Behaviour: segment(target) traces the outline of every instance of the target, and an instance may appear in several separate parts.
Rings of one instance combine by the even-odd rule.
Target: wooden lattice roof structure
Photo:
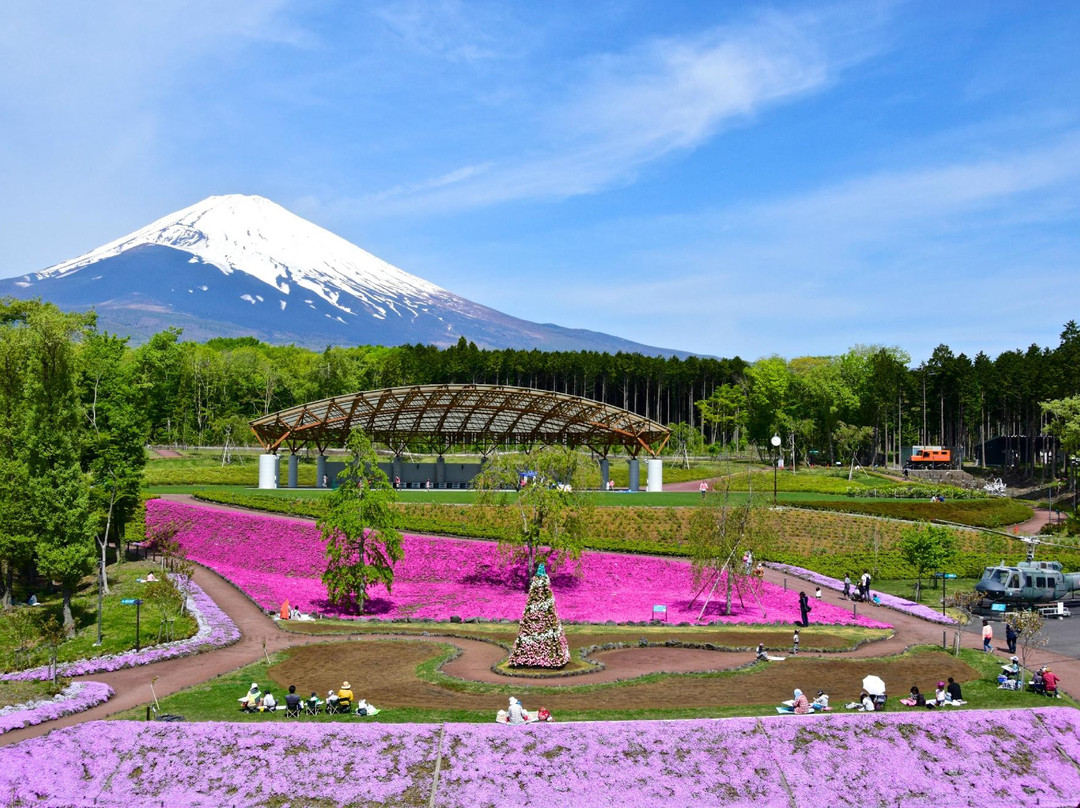
[[[294,452],[312,443],[321,451],[332,446],[343,446],[351,430],[359,428],[373,440],[395,449],[422,444],[439,453],[453,445],[492,447],[502,444],[586,446],[605,456],[612,447],[622,447],[635,456],[642,450],[653,456],[668,442],[669,430],[661,424],[628,411],[596,401],[557,392],[509,386],[471,385],[408,386],[353,393],[297,406],[250,421],[250,426],[265,450],[275,453],[284,445]]]

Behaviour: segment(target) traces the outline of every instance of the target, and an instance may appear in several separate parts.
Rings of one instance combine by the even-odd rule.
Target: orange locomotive
[[[912,468],[947,468],[952,467],[951,450],[938,446],[915,446],[909,462]]]

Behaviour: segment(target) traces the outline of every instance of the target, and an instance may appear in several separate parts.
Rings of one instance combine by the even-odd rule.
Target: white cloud
[[[667,155],[697,148],[728,127],[744,123],[772,106],[826,88],[839,70],[871,53],[878,18],[861,7],[857,18],[849,10],[794,16],[769,13],[743,24],[718,28],[688,38],[654,38],[622,52],[595,55],[560,75],[561,88],[537,87],[527,113],[508,109],[508,115],[523,115],[512,141],[491,146],[482,172],[462,172],[454,183],[417,182],[357,200],[358,208],[377,200],[371,212],[394,213],[481,206],[521,199],[564,198],[594,192],[633,180],[639,169]]]

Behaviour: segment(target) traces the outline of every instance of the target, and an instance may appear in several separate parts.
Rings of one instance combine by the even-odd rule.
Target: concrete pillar
[[[294,489],[298,487],[298,466],[299,456],[296,454],[290,454],[288,457],[288,467],[287,476],[288,481],[287,488]]]
[[[278,471],[279,459],[276,454],[262,454],[259,458],[259,489],[276,489],[278,486]]]
[[[401,480],[401,488],[408,488],[408,483],[402,479],[403,465],[403,460],[401,455],[395,454],[392,463],[391,485],[397,480]]]
[[[328,483],[324,485],[324,477],[326,477],[326,465],[327,459],[325,455],[319,454],[316,458],[316,488],[328,488]]]
[[[629,458],[629,490],[632,492],[638,492],[640,489],[640,460],[636,457]]]
[[[646,460],[647,478],[647,485],[646,490],[649,492],[661,492],[663,483],[662,460],[658,458],[650,458]]]
[[[610,477],[610,461],[606,456],[601,458],[599,462],[602,482],[602,490],[607,490]]]
[[[446,481],[445,464],[444,456],[437,456],[435,472],[435,479],[436,487],[444,485]]]

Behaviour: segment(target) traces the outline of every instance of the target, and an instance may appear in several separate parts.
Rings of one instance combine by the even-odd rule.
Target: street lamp
[[[781,444],[781,437],[775,433],[770,440],[770,442],[774,450],[773,466],[774,464],[774,508],[777,504],[777,481],[778,461],[775,455]]]

